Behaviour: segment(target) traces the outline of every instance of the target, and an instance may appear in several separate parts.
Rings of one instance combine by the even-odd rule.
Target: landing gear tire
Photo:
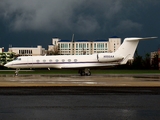
[[[78,73],[82,76],[90,76],[91,74],[90,70],[86,68],[85,70],[79,70],[79,72]]]
[[[83,71],[81,71],[80,75],[83,76],[85,76],[85,72]]]
[[[87,74],[86,72],[86,76],[91,76],[91,72],[89,70]]]

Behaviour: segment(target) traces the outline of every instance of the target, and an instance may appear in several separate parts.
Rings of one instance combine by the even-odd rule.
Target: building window
[[[24,50],[21,50],[21,54],[24,54]]]
[[[78,49],[78,43],[76,43],[76,49]]]
[[[105,45],[105,48],[107,48],[107,42]]]
[[[94,50],[96,50],[96,46],[97,47],[95,42],[94,45]]]

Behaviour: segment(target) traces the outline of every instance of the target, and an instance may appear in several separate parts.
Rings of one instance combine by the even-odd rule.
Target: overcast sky
[[[113,36],[117,36],[123,39],[126,37],[142,37],[155,36],[159,37],[160,33],[160,0],[1,0],[0,5],[0,47],[5,47],[6,52],[10,43],[13,47],[20,46],[34,46],[41,45],[47,49],[47,45],[51,44],[51,39],[54,37],[58,37],[61,39],[71,39],[73,34],[75,34],[75,40],[83,39],[90,40],[103,39],[107,39]],[[142,41],[139,45],[137,50],[141,53],[145,53],[153,51],[158,49],[158,46],[160,49],[160,42],[159,38],[154,40],[148,41]]]

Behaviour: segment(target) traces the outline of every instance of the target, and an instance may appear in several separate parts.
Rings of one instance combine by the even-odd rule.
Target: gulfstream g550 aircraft
[[[60,69],[65,68],[78,68],[79,70],[80,75],[84,76],[85,75],[91,76],[91,73],[89,68],[96,67],[108,66],[112,66],[126,64],[128,60],[133,59],[134,54],[136,49],[140,39],[141,40],[153,39],[157,37],[148,37],[146,38],[125,38],[122,44],[117,50],[116,52],[112,53],[100,53],[89,55],[70,55],[44,56],[25,56],[17,57],[17,59],[10,62],[4,65],[6,67],[10,68],[14,68],[16,69],[16,73],[22,68],[56,68]]]

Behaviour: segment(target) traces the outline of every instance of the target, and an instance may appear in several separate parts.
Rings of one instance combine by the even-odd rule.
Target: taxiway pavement
[[[96,75],[88,76],[70,75],[21,75],[17,76],[11,75],[0,75],[0,87],[47,87],[66,86],[90,86],[95,87],[93,86],[112,87],[160,87],[160,74],[108,74],[106,75]]]

